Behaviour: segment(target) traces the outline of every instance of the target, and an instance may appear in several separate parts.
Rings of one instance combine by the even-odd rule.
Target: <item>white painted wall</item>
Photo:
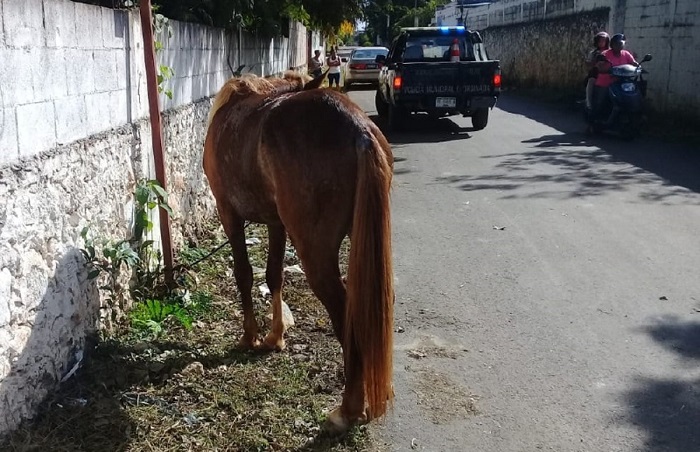
[[[138,12],[117,11],[65,0],[0,0],[0,434],[16,427],[21,420],[33,415],[35,407],[68,371],[84,348],[85,336],[98,330],[103,304],[95,281],[88,281],[80,248],[84,246],[78,233],[89,224],[97,237],[114,240],[128,238],[132,225],[134,184],[142,177],[154,178],[141,26]],[[165,84],[174,94],[172,101],[161,95],[170,203],[176,213],[172,233],[177,242],[186,230],[214,213],[214,203],[201,169],[203,141],[211,97],[231,74],[227,60],[235,68],[244,62],[259,74],[268,75],[306,66],[307,31],[300,23],[290,26],[290,38],[263,40],[244,34],[239,50],[238,35],[226,36],[224,30],[172,21],[173,37],[158,36],[166,48],[157,55],[159,63],[173,67],[176,76]],[[152,238],[158,241],[157,215]]]
[[[68,0],[0,0],[3,38],[0,44],[0,164],[36,154],[90,135],[148,116],[148,107],[141,26],[138,14],[98,7]],[[173,68],[176,76],[166,84],[174,93],[173,101],[161,95],[162,110],[177,107],[214,94],[231,73],[227,64],[228,53],[236,66],[239,61],[255,66],[253,71],[266,76],[306,64],[305,46],[306,30],[301,24],[292,24],[290,38],[280,38],[263,41],[245,34],[242,55],[238,55],[237,42],[226,37],[224,30],[193,24],[172,22],[173,36],[169,39],[162,35],[158,37],[166,49],[158,55],[158,61]]]

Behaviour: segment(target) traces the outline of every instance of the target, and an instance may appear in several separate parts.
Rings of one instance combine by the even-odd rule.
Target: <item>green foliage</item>
[[[163,301],[156,299],[148,299],[139,304],[131,311],[130,316],[133,327],[141,332],[153,337],[156,337],[162,333],[166,321],[173,318],[180,322],[187,330],[191,329],[193,319],[186,309],[179,305],[175,300],[167,299]]]
[[[200,23],[212,26],[230,29],[241,27],[247,31],[270,37],[283,34],[289,19],[294,20],[318,30],[322,30],[329,35],[345,20],[354,21],[362,16],[362,6],[366,0],[152,0],[153,11],[175,20]],[[139,1],[123,0],[76,0],[78,1],[110,7],[132,7],[137,5]]]
[[[153,0],[154,5],[158,5],[160,13],[173,19],[207,24],[213,26],[231,29],[240,26],[247,31],[258,33],[265,36],[275,36],[283,33],[287,22],[291,19],[318,29],[326,27],[338,27],[345,20],[353,20],[361,16],[361,0],[268,0],[264,1],[246,0]]]
[[[163,85],[163,83],[172,78],[175,74],[173,68],[166,65],[160,65],[158,69],[157,77],[158,93],[164,93],[169,99],[173,98],[172,90],[166,89]],[[167,31],[167,37],[169,40],[172,36],[172,28],[170,25],[169,19],[162,14],[156,13],[153,16],[153,25],[156,36],[163,34],[164,31]],[[155,53],[161,52],[164,48],[164,44],[156,38],[154,41]],[[157,7],[153,7],[153,11],[157,11]]]
[[[405,27],[409,27],[414,25],[414,16],[418,17],[418,26],[428,26],[434,16],[437,6],[448,4],[450,0],[378,0],[366,3],[363,9],[363,15],[364,19],[367,24],[367,32],[371,41],[375,41],[376,37],[380,37],[386,42],[390,42],[399,32],[400,28]],[[387,16],[389,16],[389,28],[387,28]]]
[[[141,333],[151,337],[157,337],[163,332],[165,324],[172,319],[178,322],[189,331],[192,327],[194,318],[209,311],[213,298],[208,292],[196,291],[192,293],[180,290],[160,299],[147,299],[137,305],[135,309],[130,312],[131,326]]]
[[[86,247],[81,250],[88,272],[88,280],[97,280],[101,275],[99,289],[105,292],[107,306],[124,310],[127,292],[120,282],[122,270],[127,269],[131,271],[130,288],[127,293],[138,303],[153,298],[163,297],[169,290],[165,283],[164,272],[161,262],[161,253],[154,248],[154,242],[150,240],[143,240],[143,235],[154,227],[148,213],[159,206],[172,216],[172,211],[167,203],[168,194],[157,181],[144,179],[137,182],[134,193],[135,205],[135,215],[133,236],[129,239],[123,239],[115,242],[104,240],[98,241],[90,235],[88,227],[83,228],[80,234]],[[112,309],[113,321],[115,313]]]
[[[88,280],[94,280],[103,275],[99,288],[105,292],[108,305],[113,308],[117,306],[123,311],[126,291],[119,282],[122,268],[130,269],[130,287],[128,293],[135,302],[135,306],[129,315],[131,326],[141,334],[155,338],[162,333],[168,320],[173,319],[187,329],[191,329],[194,317],[208,311],[212,302],[212,297],[209,293],[200,291],[190,292],[186,287],[194,285],[184,274],[179,280],[180,287],[168,287],[165,281],[160,250],[154,249],[154,242],[150,240],[143,240],[143,235],[154,227],[149,218],[149,212],[160,207],[172,216],[172,209],[167,205],[168,194],[156,180],[141,179],[137,183],[134,191],[135,209],[135,224],[132,239],[113,242],[103,240],[99,245],[89,234],[89,228],[85,227],[80,233],[86,248],[81,250],[88,270]],[[197,248],[184,247],[182,256],[184,263],[191,263],[207,255],[207,251]]]
[[[162,188],[157,180],[141,180],[137,182],[134,195],[136,203],[134,236],[133,241],[140,241],[143,237],[143,233],[152,231],[153,225],[149,218],[148,212],[158,206],[162,207],[171,217],[173,213],[167,202],[168,198],[167,192]]]
[[[370,37],[368,33],[364,32],[359,35],[358,41],[360,46],[369,47],[367,46],[372,46],[373,44]]]

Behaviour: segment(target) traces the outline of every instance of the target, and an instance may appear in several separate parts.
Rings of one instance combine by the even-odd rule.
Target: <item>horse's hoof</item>
[[[238,348],[244,350],[254,350],[259,348],[261,343],[257,337],[251,337],[244,334],[240,339],[238,343]]]
[[[364,412],[353,419],[350,419],[343,415],[340,406],[329,413],[328,417],[322,427],[323,431],[331,435],[341,435],[347,432],[352,427],[357,424],[363,424],[367,422],[367,417]]]
[[[276,351],[283,351],[286,346],[285,341],[283,337],[276,338],[272,333],[268,333],[260,347],[265,350]]]

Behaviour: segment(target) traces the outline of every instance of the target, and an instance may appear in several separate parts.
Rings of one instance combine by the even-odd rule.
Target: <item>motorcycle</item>
[[[608,88],[606,99],[595,114],[586,109],[586,119],[590,127],[589,132],[600,133],[604,131],[610,131],[618,134],[624,139],[631,140],[640,135],[642,123],[644,100],[646,96],[647,81],[643,79],[643,74],[648,74],[641,64],[652,60],[652,55],[646,54],[638,66],[628,64],[611,67],[609,74],[614,77],[614,81]]]

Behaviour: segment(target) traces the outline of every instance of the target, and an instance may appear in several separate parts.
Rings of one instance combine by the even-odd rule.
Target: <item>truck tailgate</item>
[[[466,97],[490,95],[495,95],[496,91],[493,85],[493,77],[499,67],[499,61],[488,61],[484,62],[465,62],[403,63],[401,68],[402,84],[402,93],[408,95],[425,95]]]

